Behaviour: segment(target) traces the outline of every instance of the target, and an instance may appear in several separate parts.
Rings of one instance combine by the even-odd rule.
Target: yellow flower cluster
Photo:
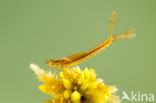
[[[40,81],[44,82],[44,84],[40,85],[39,88],[42,92],[46,93],[53,96],[53,98],[52,99],[45,102],[46,103],[120,103],[120,101],[118,98],[118,97],[112,95],[117,89],[114,87],[105,85],[102,80],[103,79],[96,79],[96,74],[94,70],[92,69],[85,68],[83,71],[78,67],[70,68],[64,68],[64,70],[59,74],[60,79],[52,77],[52,73],[49,71],[50,72],[46,72],[38,67],[37,65],[32,64],[31,67],[35,72],[37,75],[37,76]]]

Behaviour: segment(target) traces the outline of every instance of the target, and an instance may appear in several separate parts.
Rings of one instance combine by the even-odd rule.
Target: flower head
[[[63,70],[59,75],[60,79],[52,77],[52,73],[49,71],[50,72],[45,72],[44,70],[39,68],[37,65],[33,64],[31,64],[31,67],[32,69],[35,73],[40,81],[44,82],[44,84],[40,85],[39,88],[42,92],[46,93],[53,96],[53,98],[52,99],[45,102],[46,103],[120,103],[120,101],[117,96],[113,96],[113,93],[115,93],[117,89],[116,88],[112,86],[108,86],[103,83],[102,79],[96,79],[96,74],[94,70],[92,69],[85,68],[83,71],[78,67],[68,68],[64,68]]]

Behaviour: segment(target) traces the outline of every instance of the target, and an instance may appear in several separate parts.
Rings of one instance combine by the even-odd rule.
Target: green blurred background
[[[119,90],[117,94],[122,97],[122,90],[128,92],[132,91],[144,93],[151,93],[156,94],[156,22],[156,1],[154,0],[107,0],[0,0],[0,69],[0,103],[42,103],[44,100],[49,99],[49,96],[39,91],[37,87],[40,84],[33,73],[29,68],[30,63],[36,63],[41,67],[47,69],[45,62],[51,58],[56,59],[76,53],[88,50],[95,46],[104,40],[109,36],[109,19],[112,11],[117,11],[117,19],[115,27],[115,35],[123,31],[135,27],[137,36],[136,38],[128,40],[121,40],[117,41],[104,51],[93,58],[79,65],[81,68],[88,67],[95,68],[98,78],[103,78],[105,83],[109,85],[116,85]],[[127,103],[126,99],[123,103]]]

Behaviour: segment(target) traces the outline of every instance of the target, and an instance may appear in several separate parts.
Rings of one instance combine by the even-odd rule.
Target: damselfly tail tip
[[[128,34],[122,34],[115,37],[114,38],[115,40],[120,39],[128,39],[136,37],[136,34],[135,33],[132,33]]]

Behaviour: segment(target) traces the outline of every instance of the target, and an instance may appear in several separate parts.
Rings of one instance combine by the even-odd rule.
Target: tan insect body
[[[92,49],[86,52],[82,52],[69,56],[62,58],[58,60],[52,60],[54,59],[49,60],[47,64],[48,64],[48,67],[54,67],[55,69],[55,74],[54,76],[56,77],[59,67],[61,67],[63,69],[66,67],[73,66],[81,63],[96,55],[106,48],[111,44],[115,41],[113,40],[121,39],[125,39],[132,38],[136,36],[137,35],[133,33],[134,31],[134,29],[131,29],[124,32],[114,37],[112,36],[115,22],[116,13],[114,12],[113,12],[110,19],[110,37],[106,40]]]

